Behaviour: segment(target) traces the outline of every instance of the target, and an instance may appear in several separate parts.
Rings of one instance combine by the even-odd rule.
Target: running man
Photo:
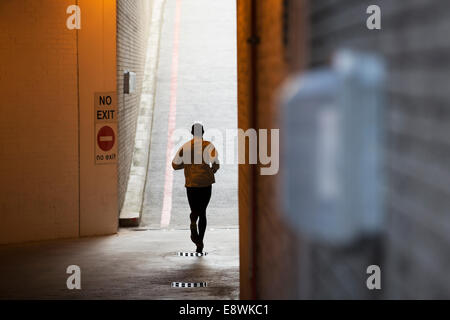
[[[215,181],[215,174],[220,167],[218,158],[218,154],[214,146],[211,142],[203,140],[204,129],[202,124],[198,123],[194,123],[191,130],[193,139],[184,144],[177,152],[172,162],[173,170],[179,170],[184,169],[185,183],[189,205],[191,210],[190,219],[191,240],[196,244],[196,253],[202,253],[204,245],[203,241],[207,225],[206,210],[211,197],[212,185]],[[197,219],[198,221],[198,230],[197,227]]]

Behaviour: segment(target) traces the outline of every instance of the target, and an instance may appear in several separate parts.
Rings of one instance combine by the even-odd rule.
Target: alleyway
[[[450,1],[435,0],[419,1],[325,0],[0,0],[0,299],[240,299],[244,300],[319,299],[450,299],[450,280],[447,275],[450,259],[450,135],[449,53]],[[204,256],[197,256],[190,235],[190,214],[183,170],[174,171],[170,163],[178,148],[191,139],[191,125],[200,121],[206,130],[203,138],[215,144],[220,162],[207,212],[208,222],[204,239]],[[206,165],[192,169],[196,187],[210,185],[213,181]],[[203,190],[192,192],[199,202],[210,196]],[[194,211],[200,216],[204,212],[200,205]]]
[[[122,229],[114,236],[42,242],[0,248],[1,263],[0,268],[1,298],[36,299],[237,299],[239,295],[238,219],[237,198],[237,165],[223,165],[217,175],[208,212],[208,227],[205,239],[206,257],[178,257],[177,252],[194,252],[195,248],[189,237],[189,210],[184,183],[183,171],[166,171],[168,142],[168,127],[189,129],[194,120],[202,121],[207,129],[217,129],[225,134],[225,129],[237,128],[236,67],[236,49],[235,2],[211,2],[207,0],[186,0],[182,2],[166,0],[161,38],[149,168],[146,187],[142,220],[140,228]],[[77,264],[81,269],[82,290],[68,290],[66,286],[66,267]],[[183,289],[171,287],[172,282],[208,282],[208,288]],[[161,226],[164,202],[170,204],[164,211],[168,225]]]
[[[168,140],[169,115],[175,118],[171,125],[176,129],[190,130],[193,121],[200,121],[204,123],[207,138],[209,129],[219,130],[225,138],[225,129],[237,129],[237,98],[235,5],[233,1],[215,2],[204,0],[188,0],[183,2],[167,1],[161,38],[157,84],[149,169],[142,221],[141,226],[160,228],[164,201],[171,202],[172,208],[164,213],[170,217],[168,228],[188,228],[189,209],[184,186],[183,171],[173,172],[166,156]],[[213,186],[213,194],[208,212],[209,225],[216,227],[229,227],[236,228],[238,224],[237,191],[237,165],[222,165],[216,176],[217,183]],[[179,45],[174,47],[175,31],[178,35]],[[173,176],[173,188],[165,188],[169,183]],[[180,15],[176,17],[177,3],[182,3],[178,8]],[[216,144],[219,153],[224,154],[223,150]],[[167,164],[170,170],[166,173]]]
[[[185,236],[179,243],[179,250],[195,251],[195,246],[189,239],[189,208],[184,185],[184,175],[182,170],[174,172],[171,166],[172,151],[178,148],[180,141],[171,141],[169,131],[180,129],[189,130],[194,121],[201,121],[205,127],[207,140],[209,129],[219,130],[225,136],[225,129],[235,129],[237,125],[236,25],[235,18],[235,2],[213,2],[206,0],[189,0],[187,1],[166,1],[161,38],[150,154],[150,161],[144,200],[141,224],[142,229],[150,229],[147,236],[151,237],[155,229],[167,230],[163,237],[169,242],[175,240],[182,229]],[[222,249],[230,253],[226,264],[233,267],[222,271],[222,277],[227,278],[237,297],[237,290],[239,286],[238,269],[238,219],[237,164],[231,165],[222,163],[221,168],[216,175],[216,183],[213,187],[213,193],[207,213],[208,217],[208,227],[205,239],[205,251],[219,256],[223,254]],[[214,281],[214,277],[207,280],[207,276],[200,268],[198,272],[193,272],[191,282]],[[223,156],[224,151],[220,145],[215,145]],[[193,261],[189,261],[181,268],[188,268]],[[212,232],[218,232],[223,237],[214,237]],[[211,262],[202,261],[199,266],[207,265]]]

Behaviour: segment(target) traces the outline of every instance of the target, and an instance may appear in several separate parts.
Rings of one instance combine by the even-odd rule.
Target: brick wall
[[[247,42],[251,34],[251,23],[250,1],[237,1],[237,41],[238,55],[237,59],[238,71],[238,127],[245,130],[252,127],[251,110],[251,48]],[[251,258],[252,254],[251,245],[252,240],[251,225],[251,213],[252,209],[251,202],[252,191],[251,166],[243,164],[239,166],[239,184],[238,188],[239,196],[240,253],[240,297],[244,299],[252,298],[252,290],[251,286],[252,268]]]
[[[299,18],[302,12],[303,1],[288,2],[275,0],[264,1],[239,0],[238,5],[238,78],[239,128],[246,129],[250,127],[257,129],[279,129],[279,114],[275,99],[278,88],[291,71],[298,69],[302,64],[303,51],[302,42],[302,31],[297,28],[298,24],[290,25]],[[298,241],[282,220],[279,201],[280,193],[278,178],[280,174],[272,176],[261,176],[259,166],[241,165],[239,173],[239,200],[241,239],[241,298],[281,299],[297,297]],[[252,5],[256,5],[254,31],[259,38],[259,44],[253,44],[254,50],[252,55],[252,46],[247,41],[252,34]],[[250,282],[252,296],[247,290]]]
[[[117,0],[117,68],[119,111],[119,151],[118,174],[118,191],[119,211],[122,206],[125,196],[131,163],[133,155],[136,127],[143,81],[148,35],[151,19],[151,15],[152,1],[142,0]],[[137,76],[136,83],[136,91],[131,94],[123,94],[124,76],[125,70],[135,72]]]
[[[249,215],[249,230],[254,232],[254,238],[250,240],[250,269],[254,271],[254,293],[257,298],[305,297],[310,298],[450,298],[450,284],[445,274],[450,261],[448,232],[450,227],[450,218],[447,214],[450,203],[450,171],[449,158],[450,150],[448,101],[450,97],[447,89],[450,47],[447,40],[450,3],[440,0],[403,2],[384,0],[344,0],[340,1],[324,0],[307,1],[307,11],[302,5],[302,1],[257,1],[257,31],[261,43],[257,45],[256,100],[251,100],[252,84],[251,71],[248,66],[252,58],[247,39],[250,35],[251,1],[240,0],[238,4],[239,127],[277,128],[278,111],[273,102],[277,87],[290,71],[303,66],[302,61],[289,61],[294,56],[309,57],[309,68],[326,65],[335,49],[343,47],[376,52],[385,57],[388,64],[388,108],[385,120],[385,170],[388,179],[385,187],[387,198],[385,230],[379,237],[362,239],[345,247],[325,246],[295,239],[281,220],[277,177],[252,176],[252,170],[246,166],[240,168],[240,216]],[[296,52],[290,48],[292,44],[283,47],[283,4],[300,6],[290,12],[308,14],[307,19],[293,19],[293,29],[307,32],[309,40],[304,47],[295,43]],[[369,264],[380,264],[382,272],[382,292],[371,292],[365,288],[366,269]],[[366,28],[367,6],[378,3],[382,10],[382,31],[371,31]],[[252,203],[252,193],[257,201]]]
[[[387,191],[387,217],[381,257],[366,243],[366,249],[339,254],[338,249],[312,247],[314,270],[322,270],[323,284],[316,280],[314,297],[344,297],[367,298],[367,292],[355,289],[351,295],[348,290],[364,281],[362,266],[374,263],[382,264],[382,298],[450,298],[450,282],[446,274],[450,261],[449,215],[450,201],[450,170],[449,101],[450,95],[446,87],[450,79],[450,48],[448,41],[450,2],[437,0],[407,2],[384,0],[351,0],[341,1],[315,0],[310,2],[310,17],[311,39],[310,66],[324,65],[334,50],[340,46],[376,52],[385,57],[388,64],[389,75],[388,86],[389,104],[386,120],[385,169],[388,176]],[[371,31],[366,28],[366,8],[372,4],[378,4],[382,10],[382,31]],[[330,264],[343,269],[343,275],[331,275]]]
[[[261,176],[258,168],[256,175],[256,219],[256,247],[257,253],[256,260],[257,268],[256,273],[257,279],[257,298],[268,299],[283,299],[295,296],[296,287],[297,245],[295,239],[280,217],[280,205],[278,201],[280,197],[280,190],[278,184],[279,175],[271,176]],[[256,127],[264,129],[279,128],[279,113],[274,100],[276,91],[287,75],[288,68],[283,40],[283,1],[258,1],[257,8],[257,18],[258,34],[260,38],[260,43],[257,48],[257,94]]]

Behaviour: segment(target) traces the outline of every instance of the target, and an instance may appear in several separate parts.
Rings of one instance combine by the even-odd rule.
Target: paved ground
[[[170,221],[161,246],[177,247],[172,241],[172,237],[179,234],[179,229],[188,229],[190,212],[186,196],[183,171],[166,171],[166,166],[172,160],[167,158],[169,128],[190,130],[193,121],[202,121],[205,126],[207,139],[211,129],[217,130],[225,139],[225,129],[237,129],[236,10],[234,1],[184,0],[180,1],[166,1],[160,46],[156,93],[150,153],[150,161],[144,200],[141,228],[160,229],[164,200],[169,200],[171,207],[169,211]],[[194,264],[180,265],[179,273],[163,272],[161,277],[175,281],[188,281],[191,275],[203,281],[219,281],[221,289],[213,290],[213,295],[206,289],[196,289],[195,297],[229,298],[237,298],[239,285],[238,272],[239,265],[237,228],[238,224],[238,165],[229,165],[222,162],[222,167],[216,175],[216,181],[208,211],[208,227],[205,239],[205,250],[214,252],[218,256],[208,265],[210,269]],[[189,231],[184,231],[185,238],[178,238],[180,246],[192,250],[196,247],[189,240]],[[225,156],[225,143],[220,139],[213,141],[220,155]],[[170,153],[174,153],[182,141],[175,141]],[[171,297],[186,297],[178,292],[171,291]],[[219,235],[223,237],[218,244],[214,242]],[[210,228],[233,228],[213,231]]]
[[[187,0],[182,0],[180,9],[179,38],[178,59],[175,129],[189,129],[194,121],[199,120],[203,122],[208,133],[208,129],[219,129],[225,138],[225,129],[237,129],[236,22],[235,1]],[[166,182],[165,170],[167,162],[166,154],[168,139],[168,126],[173,80],[174,33],[176,28],[176,11],[177,1],[166,1],[166,5],[161,39],[157,80],[157,88],[148,177],[141,226],[156,228],[160,227],[162,209],[164,197],[164,186]],[[213,187],[213,193],[208,212],[208,222],[211,227],[238,226],[237,169],[237,165],[223,165],[215,177],[217,182]],[[189,209],[184,186],[184,176],[182,171],[173,172],[172,208],[169,228],[187,228],[189,221]],[[225,150],[221,143],[215,142],[219,152],[224,157]]]
[[[187,230],[169,231],[160,230],[144,231],[122,230],[119,234],[114,236],[34,243],[22,245],[0,246],[0,299],[237,299],[239,293],[236,285],[239,281],[237,251],[237,230],[218,229],[208,231],[209,253],[206,257],[177,257],[176,252],[180,250],[189,251],[190,247],[186,245],[185,238],[189,235]],[[66,268],[70,265],[78,265],[81,269],[81,290],[68,290],[66,284],[67,277]],[[172,281],[191,282],[208,281],[208,288],[171,288]]]

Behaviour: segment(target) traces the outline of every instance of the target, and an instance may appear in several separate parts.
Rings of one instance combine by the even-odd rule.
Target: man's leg
[[[202,241],[203,241],[205,232],[207,224],[206,211],[199,216],[198,231],[199,229],[199,240]]]
[[[190,226],[191,234],[191,238],[192,242],[197,245],[200,240],[200,239],[197,228],[197,222],[198,216],[192,213],[191,213],[190,217],[191,221]]]
[[[197,229],[197,221],[199,217],[198,208],[198,202],[196,188],[191,188],[187,187],[187,194],[189,205],[191,210],[190,219],[191,240],[197,245],[200,239],[199,236]]]
[[[212,187],[210,186],[208,187],[202,188],[201,193],[201,204],[199,216],[199,222],[198,224],[200,242],[201,240],[203,243],[204,236],[206,229],[207,224],[206,211],[208,205],[210,200],[211,196]]]
[[[196,214],[192,212],[191,211],[190,218],[191,224],[196,224],[199,217],[198,214]]]

